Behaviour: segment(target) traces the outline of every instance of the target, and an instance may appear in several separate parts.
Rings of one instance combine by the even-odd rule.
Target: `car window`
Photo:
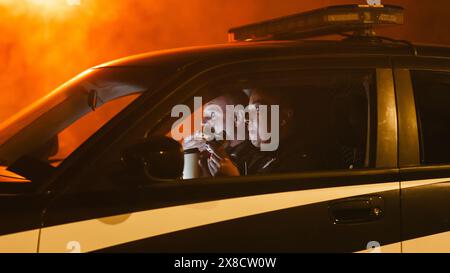
[[[82,144],[93,134],[97,131],[139,96],[141,94],[133,94],[116,99],[106,103],[94,111],[88,113],[64,129],[43,145],[28,153],[28,155],[46,162],[55,167],[59,166],[63,161],[67,158]],[[0,183],[7,182],[30,182],[30,180],[26,179],[18,174],[8,171],[6,166],[0,166]]]
[[[418,119],[419,123],[421,150],[421,158],[422,164],[450,164],[450,77],[450,73],[426,71],[413,71],[412,76]]]
[[[183,179],[223,176],[236,176],[287,173],[322,170],[357,169],[369,167],[369,155],[368,151],[370,120],[369,111],[375,84],[373,71],[341,70],[315,70],[317,71],[276,72],[242,75],[233,79],[227,79],[210,84],[184,104],[174,105],[172,109],[172,117],[162,127],[162,132],[180,142],[183,146],[185,154],[185,165]]]
[[[63,130],[57,135],[58,144],[52,155],[46,158],[53,166],[57,166],[65,159],[76,149],[89,138],[92,134],[100,129],[104,124],[110,120],[138,97],[141,94],[133,94],[110,101],[94,111],[90,112]]]
[[[319,70],[279,71],[235,74],[206,82],[194,90],[181,90],[169,100],[176,103],[164,102],[168,109],[160,110],[168,115],[158,117],[159,122],[155,125],[154,119],[140,118],[139,122],[130,126],[126,136],[107,151],[108,156],[99,156],[95,163],[95,169],[88,169],[80,173],[79,184],[70,185],[69,192],[113,190],[128,187],[143,177],[135,170],[131,172],[124,167],[122,153],[125,148],[140,139],[162,136],[170,137],[176,140],[182,145],[184,153],[184,171],[178,182],[185,180],[206,180],[218,177],[256,176],[330,170],[353,170],[374,167],[371,135],[375,135],[376,118],[376,82],[375,69],[349,69]],[[193,95],[185,95],[186,91]],[[153,109],[148,104],[147,109]]]
[[[144,92],[149,93],[153,92],[152,86],[162,79],[165,71],[156,71],[152,68],[114,68],[92,69],[71,80],[40,100],[0,125],[0,166],[4,168],[11,166],[15,162],[25,156],[31,157],[52,165],[57,166],[66,159],[69,155],[117,114]]]

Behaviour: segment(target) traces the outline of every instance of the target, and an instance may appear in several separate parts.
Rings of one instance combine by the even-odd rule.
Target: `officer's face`
[[[265,134],[267,131],[271,131],[270,125],[271,117],[270,105],[276,105],[279,103],[276,98],[255,90],[252,93],[250,97],[249,108],[250,112],[254,112],[256,114],[249,114],[249,121],[248,126],[249,136],[251,141],[254,146],[260,148],[262,143],[270,142],[270,139],[264,140],[260,137]],[[260,116],[259,111],[261,105],[267,106],[267,120],[260,120]]]
[[[260,137],[258,124],[259,114],[258,115],[259,104],[257,104],[250,102],[249,107],[250,111],[254,112],[256,114],[254,115],[250,114],[249,119],[248,127],[249,137],[251,141],[254,146],[259,148],[261,145],[262,141]]]

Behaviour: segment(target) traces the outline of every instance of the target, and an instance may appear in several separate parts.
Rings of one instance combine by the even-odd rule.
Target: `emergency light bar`
[[[290,39],[301,39],[333,34],[337,34],[350,31],[370,36],[374,27],[378,27],[394,25],[402,25],[404,22],[404,9],[398,6],[382,5],[373,6],[369,5],[346,5],[342,6],[333,6],[270,20],[234,28],[229,30],[229,42],[242,41],[277,40]]]

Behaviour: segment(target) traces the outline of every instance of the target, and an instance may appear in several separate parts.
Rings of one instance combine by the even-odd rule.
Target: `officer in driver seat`
[[[245,124],[245,113],[237,110],[234,114],[234,133],[226,131],[226,105],[235,106],[241,105],[244,109],[248,104],[249,97],[242,91],[234,91],[222,95],[213,99],[203,106],[203,126],[208,128],[214,136],[206,136],[200,140],[192,138],[187,138],[183,144],[184,151],[194,148],[200,150],[199,163],[202,177],[215,176],[237,176],[247,174],[247,165],[248,157],[257,150],[248,140],[248,131]],[[245,126],[245,135],[243,140],[237,137],[239,126]],[[219,107],[220,111],[217,111]]]

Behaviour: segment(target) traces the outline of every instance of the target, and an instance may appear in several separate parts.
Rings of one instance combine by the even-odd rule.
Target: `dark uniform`
[[[253,157],[254,157],[259,153],[259,149],[254,146],[250,141],[247,140],[234,147],[229,147],[225,148],[225,152],[229,155],[231,160],[238,169],[241,176],[248,175],[249,173],[249,163]]]

